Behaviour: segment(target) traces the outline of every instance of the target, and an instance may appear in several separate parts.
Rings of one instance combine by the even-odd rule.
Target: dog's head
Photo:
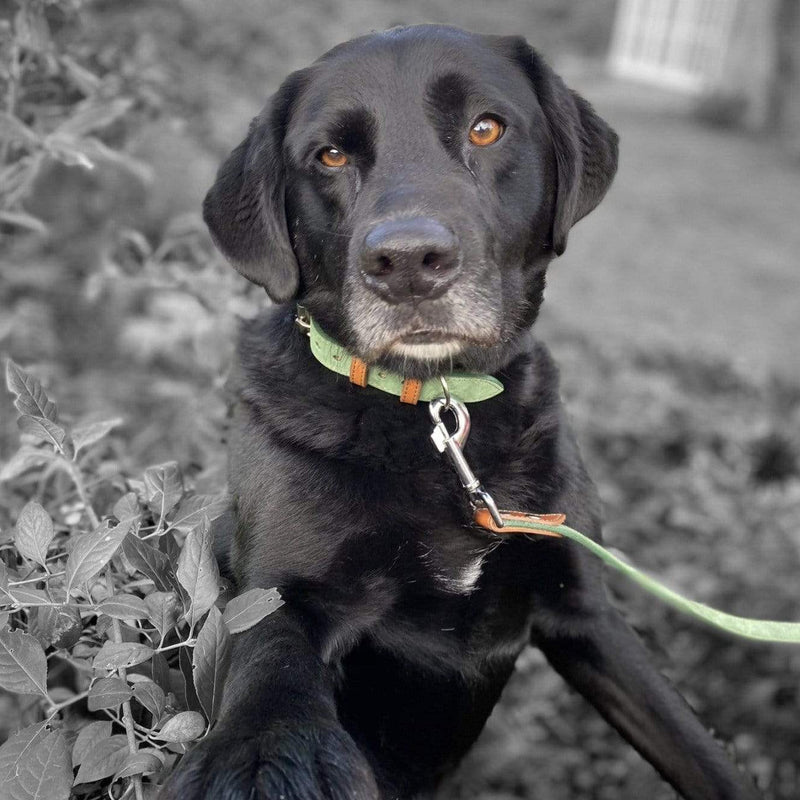
[[[204,204],[205,219],[219,248],[241,273],[264,288],[276,303],[299,299],[327,330],[362,359],[422,377],[456,366],[469,370],[493,371],[508,357],[519,334],[534,322],[543,293],[545,266],[565,250],[569,228],[598,204],[613,179],[617,161],[617,137],[582,98],[571,91],[521,38],[475,35],[444,26],[417,26],[363,37],[336,47],[311,66],[290,76],[251,126],[247,137],[223,164]]]

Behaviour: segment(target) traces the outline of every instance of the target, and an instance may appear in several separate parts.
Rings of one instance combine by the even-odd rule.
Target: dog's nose
[[[397,303],[414,298],[432,299],[443,294],[456,278],[460,267],[461,257],[459,242],[455,234],[442,224],[430,218],[420,217],[380,222],[366,234],[361,250],[360,267],[366,284],[388,302]]]

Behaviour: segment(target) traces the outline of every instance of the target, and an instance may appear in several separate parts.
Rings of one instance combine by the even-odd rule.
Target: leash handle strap
[[[787,622],[746,618],[729,614],[683,596],[631,565],[585,535],[564,524],[564,515],[537,515],[520,512],[500,511],[505,525],[497,527],[487,509],[480,508],[475,511],[475,522],[481,527],[498,534],[513,533],[534,534],[567,538],[581,546],[663,602],[679,611],[702,621],[718,629],[747,639],[777,643],[800,644],[800,622]]]

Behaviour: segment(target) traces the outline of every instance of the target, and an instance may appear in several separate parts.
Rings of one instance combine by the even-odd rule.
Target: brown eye
[[[338,168],[342,167],[348,163],[348,159],[346,155],[337,149],[332,147],[328,147],[319,153],[319,159],[324,166],[331,168]]]
[[[477,121],[472,127],[469,133],[469,139],[472,144],[483,147],[495,143],[503,134],[505,129],[502,123],[491,117],[486,117]]]

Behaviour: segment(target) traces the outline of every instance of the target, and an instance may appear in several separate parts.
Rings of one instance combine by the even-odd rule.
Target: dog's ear
[[[264,287],[272,300],[279,303],[288,301],[297,294],[299,283],[299,269],[290,241],[285,213],[285,185],[284,138],[292,103],[300,90],[303,76],[295,72],[282,86],[262,113],[252,120],[247,137],[230,155],[220,168],[215,182],[206,196],[203,207],[203,216],[216,245],[236,269],[251,281]]]
[[[546,119],[555,153],[557,172],[557,188],[552,236],[552,248],[557,256],[565,251],[569,229],[598,205],[608,189],[616,172],[618,160],[618,136],[610,126],[596,114],[591,105],[575,92],[571,91],[526,41],[520,37],[514,37],[509,40],[515,58],[529,77]]]

